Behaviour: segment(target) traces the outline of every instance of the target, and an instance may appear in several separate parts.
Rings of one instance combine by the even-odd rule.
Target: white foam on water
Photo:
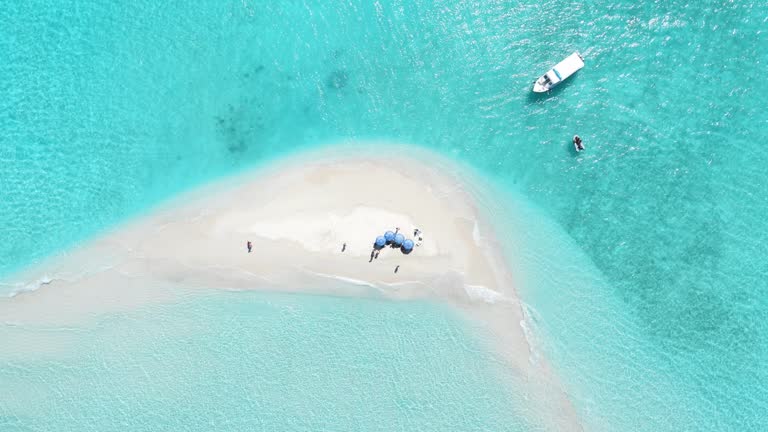
[[[313,275],[336,280],[349,284],[358,286],[362,286],[372,288],[377,288],[377,286],[370,282],[358,279],[336,275],[309,271],[306,271]]]
[[[42,287],[49,285],[56,281],[72,283],[90,275],[113,269],[114,265],[103,265],[92,269],[83,271],[76,274],[69,274],[65,272],[51,275],[45,274],[29,282],[23,281],[0,284],[0,286],[9,287],[7,297],[12,298],[22,294],[36,291]]]
[[[502,294],[497,291],[481,285],[465,285],[464,288],[465,291],[471,300],[476,301],[482,301],[486,303],[492,304],[500,301],[504,301],[507,299]]]
[[[475,221],[474,224],[473,228],[472,235],[475,245],[480,246],[482,240],[479,227],[477,221]]]
[[[46,275],[31,282],[25,283],[21,283],[10,285],[13,286],[6,297],[12,298],[18,295],[23,293],[32,292],[37,290],[42,286],[50,284],[54,279],[51,277]]]

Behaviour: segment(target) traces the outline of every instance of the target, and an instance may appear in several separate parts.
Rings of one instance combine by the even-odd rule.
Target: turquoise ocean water
[[[507,195],[506,201],[486,200],[518,275],[537,335],[589,430],[768,430],[768,292],[768,220],[767,165],[768,107],[768,5],[764,2],[621,2],[397,1],[293,2],[209,1],[169,6],[141,0],[119,5],[103,2],[76,5],[49,0],[6,2],[0,8],[0,274],[5,275],[73,245],[188,188],[293,152],[347,139],[387,140],[428,147],[470,166]],[[137,389],[117,389],[123,377],[94,363],[110,346],[64,364],[71,376],[39,363],[26,376],[16,363],[0,364],[0,378],[19,388],[34,382],[52,391],[89,378],[93,391],[112,385],[106,402],[93,397],[31,412],[34,420],[8,420],[20,429],[51,430],[54,412],[89,412],[57,429],[75,429],[114,408]],[[575,49],[583,52],[586,68],[547,97],[534,97],[530,91],[532,79]],[[0,415],[14,419],[30,407],[2,398]],[[468,406],[490,431],[503,413]],[[93,332],[122,331],[117,318],[79,335],[86,342]],[[192,302],[178,307],[199,312],[214,325],[217,311]],[[589,150],[576,156],[570,149],[570,136],[581,134]],[[167,376],[191,387],[207,381],[181,374]],[[141,428],[178,430],[152,417]],[[463,378],[480,386],[488,377],[469,371]],[[213,340],[210,334],[196,341],[201,356]],[[367,315],[354,315],[362,329],[372,325]],[[459,322],[446,321],[440,331],[455,332]],[[208,399],[220,390],[191,392]],[[331,301],[323,305],[330,310],[348,307]],[[442,310],[430,310],[430,319],[441,320]],[[179,347],[170,347],[166,355],[183,355]],[[433,430],[462,429],[441,424]],[[285,429],[303,430],[286,420]],[[435,354],[452,346],[434,345]],[[351,346],[338,345],[337,356]],[[444,376],[459,379],[459,370]],[[216,369],[205,379],[216,381]]]
[[[172,431],[333,430],[358,431],[529,430],[514,407],[525,408],[509,390],[514,379],[502,368],[503,361],[487,354],[467,324],[448,310],[424,303],[391,303],[372,300],[349,301],[341,298],[237,293],[197,296],[183,303],[109,317],[86,329],[71,329],[74,348],[68,355],[42,355],[31,361],[26,356],[4,357],[0,378],[13,392],[0,392],[0,429],[4,431],[74,431],[89,430]],[[11,331],[36,333],[62,331],[53,327]]]

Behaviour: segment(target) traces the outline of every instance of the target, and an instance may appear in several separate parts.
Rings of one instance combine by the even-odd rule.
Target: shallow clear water
[[[522,290],[548,353],[571,389],[586,423],[616,429],[768,430],[768,391],[760,384],[768,379],[768,290],[766,286],[768,239],[766,176],[768,125],[768,84],[762,80],[768,64],[765,2],[593,2],[583,5],[555,1],[516,3],[498,1],[258,2],[237,1],[171,6],[140,1],[118,6],[96,3],[72,8],[50,0],[6,3],[0,11],[0,155],[0,273],[5,274],[73,244],[184,189],[293,151],[348,138],[380,138],[426,146],[470,165],[535,211],[535,221],[517,221],[504,232],[504,239],[515,252]],[[576,48],[584,54],[587,67],[547,97],[534,97],[529,91],[532,79]],[[583,136],[588,151],[575,156],[568,141],[575,132]],[[510,224],[509,209],[493,209],[500,224]],[[522,236],[520,226],[540,231]]]
[[[502,368],[503,360],[494,357],[476,338],[475,330],[445,308],[418,302],[396,302],[322,297],[220,292],[212,295],[197,295],[181,303],[103,318],[100,322],[66,329],[72,340],[63,352],[36,356],[0,354],[0,383],[14,392],[0,392],[0,429],[7,432],[68,430],[195,431],[225,430],[432,431],[457,430],[530,431],[519,415],[525,409],[508,390],[512,377]],[[0,329],[0,336],[13,332],[32,335],[63,330],[50,328]]]

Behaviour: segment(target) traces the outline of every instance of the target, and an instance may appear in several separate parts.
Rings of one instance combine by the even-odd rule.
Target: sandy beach
[[[339,295],[360,295],[396,299],[434,299],[452,304],[491,332],[496,348],[527,385],[531,403],[550,413],[554,430],[579,430],[576,414],[543,360],[534,360],[524,330],[524,314],[514,288],[514,273],[494,243],[492,227],[476,207],[472,194],[462,184],[461,177],[469,174],[431,153],[412,153],[412,157],[398,157],[396,165],[361,153],[323,151],[273,163],[265,168],[201,188],[17,277],[18,294],[0,300],[1,321],[13,325],[72,325],[110,312],[127,310],[152,302],[170,302],[197,289],[267,290]],[[423,242],[407,255],[397,248],[385,247],[372,259],[374,238],[396,228],[408,238],[414,239],[414,230],[420,229]],[[251,253],[246,250],[248,240],[254,245]]]

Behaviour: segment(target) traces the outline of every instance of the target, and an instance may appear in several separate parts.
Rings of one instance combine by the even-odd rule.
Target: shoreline
[[[527,395],[555,430],[580,430],[575,411],[544,361],[536,357],[527,337],[524,311],[515,290],[513,274],[495,240],[492,224],[474,204],[482,184],[458,164],[426,150],[405,146],[390,146],[392,158],[382,158],[349,142],[275,160],[254,170],[191,191],[68,252],[20,274],[23,280],[43,281],[41,288],[0,299],[0,315],[6,325],[71,325],[108,313],[130,310],[150,303],[169,302],[198,289],[259,290],[327,295],[378,297],[393,300],[425,299],[447,303],[487,329],[496,349],[526,384]],[[377,259],[368,260],[375,237],[398,226],[408,235],[417,227],[424,232],[424,243],[407,256],[394,249],[383,249]],[[246,252],[246,240],[254,243],[254,252]]]

